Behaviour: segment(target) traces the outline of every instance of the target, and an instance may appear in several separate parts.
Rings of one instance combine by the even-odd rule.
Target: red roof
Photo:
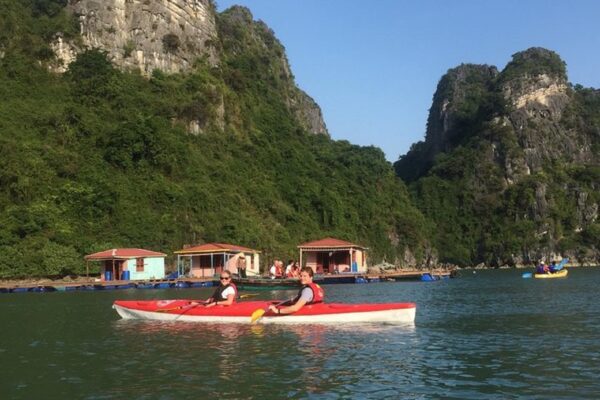
[[[359,248],[363,248],[363,247],[353,243],[334,238],[330,237],[326,238],[301,244],[302,245],[296,246],[299,248],[353,248],[351,247]]]
[[[204,244],[186,248],[175,252],[175,254],[206,253],[212,253],[235,252],[245,252],[256,253],[256,250],[237,245],[230,244],[224,243],[207,243]]]
[[[122,248],[118,249],[111,249],[91,254],[84,257],[87,260],[119,259],[143,258],[148,257],[166,257],[166,254],[143,249],[131,248]]]

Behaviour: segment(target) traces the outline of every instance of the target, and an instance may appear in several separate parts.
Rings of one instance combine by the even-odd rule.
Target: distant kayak
[[[274,301],[252,301],[238,302],[231,306],[216,306],[207,308],[202,306],[190,306],[191,300],[161,300],[139,301],[122,301],[118,300],[114,302],[113,307],[123,319],[137,319],[215,323],[250,323],[253,312],[259,309],[267,309],[269,305],[279,303]],[[305,306],[295,314],[278,315],[268,311],[260,321],[262,323],[297,324],[302,323],[332,324],[366,322],[389,323],[414,323],[417,306],[413,303],[383,303],[361,304],[319,303]]]
[[[566,277],[568,274],[568,270],[566,269],[562,269],[557,272],[548,274],[540,274],[536,273],[534,274],[534,278],[539,279],[549,279]]]

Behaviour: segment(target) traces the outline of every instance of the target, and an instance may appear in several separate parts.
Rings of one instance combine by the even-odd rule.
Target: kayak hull
[[[252,313],[259,309],[267,309],[269,305],[277,302],[259,301],[239,302],[232,306],[217,306],[206,308],[202,306],[190,306],[190,300],[169,300],[165,301],[115,301],[113,307],[123,319],[133,319],[211,323],[250,323]],[[294,314],[282,315],[266,312],[259,322],[265,324],[273,323],[280,324],[329,324],[352,323],[374,323],[407,324],[414,323],[416,312],[416,305],[412,303],[343,304],[338,303],[322,303],[305,306]]]
[[[534,274],[534,278],[539,279],[545,279],[562,278],[567,276],[568,274],[568,270],[566,269],[562,269],[557,272],[549,274],[540,274],[536,273]]]

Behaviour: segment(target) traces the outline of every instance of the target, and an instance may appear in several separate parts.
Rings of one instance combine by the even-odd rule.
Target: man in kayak
[[[278,308],[274,305],[269,305],[269,310],[276,314],[292,314],[298,311],[305,305],[319,303],[323,301],[324,297],[324,292],[322,288],[313,281],[314,271],[309,267],[305,267],[301,269],[300,276],[300,281],[302,286],[296,298],[292,300],[290,306]]]
[[[231,281],[231,275],[228,270],[224,270],[220,276],[220,284],[211,297],[206,300],[202,303],[198,302],[192,302],[191,305],[195,305],[204,304],[205,307],[212,307],[216,305],[221,305],[228,306],[232,304],[236,301],[237,295],[237,288],[235,284]]]
[[[547,264],[542,261],[539,264],[536,269],[536,274],[548,274],[552,273],[551,269],[549,268]]]

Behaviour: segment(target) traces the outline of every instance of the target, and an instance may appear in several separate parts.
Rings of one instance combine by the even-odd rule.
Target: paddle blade
[[[565,266],[569,259],[567,258],[563,258],[560,263],[555,267],[555,271],[559,271],[560,270]]]
[[[250,323],[254,323],[257,321],[265,314],[266,310],[264,309],[258,309],[254,311],[251,316],[251,320]]]
[[[522,278],[532,278],[533,274],[530,272],[526,272],[522,274]]]

